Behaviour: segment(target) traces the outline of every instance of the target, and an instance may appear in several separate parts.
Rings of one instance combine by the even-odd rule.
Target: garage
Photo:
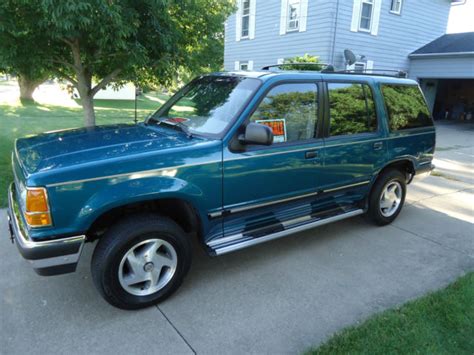
[[[474,122],[474,32],[465,32],[467,33],[446,34],[413,52],[409,55],[410,61],[409,77],[418,80],[435,119],[440,120],[463,121]]]

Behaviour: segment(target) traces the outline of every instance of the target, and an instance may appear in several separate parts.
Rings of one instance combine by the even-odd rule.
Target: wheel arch
[[[161,198],[148,199],[136,202],[126,203],[113,207],[101,212],[91,223],[86,233],[88,240],[94,240],[100,238],[108,228],[122,218],[127,216],[146,212],[158,214],[170,218],[180,226],[186,233],[190,234],[196,232],[198,238],[201,239],[203,234],[201,217],[195,206],[189,201],[180,197],[165,197]]]
[[[407,184],[411,182],[412,177],[415,175],[416,171],[415,167],[415,163],[413,159],[408,157],[407,157],[389,161],[383,168],[379,170],[374,179],[374,182],[386,171],[390,169],[396,169],[400,171],[405,175],[407,180]]]

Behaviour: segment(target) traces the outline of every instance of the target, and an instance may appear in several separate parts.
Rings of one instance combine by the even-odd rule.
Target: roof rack
[[[346,74],[361,75],[385,76],[389,76],[401,78],[407,78],[407,72],[401,70],[385,69],[362,69],[354,70],[356,69],[346,70],[335,70],[333,65],[329,64],[321,63],[311,63],[301,62],[299,63],[284,63],[266,66],[262,67],[262,70],[269,70],[272,68],[280,68],[286,66],[305,66],[312,65],[317,66],[323,68],[319,71],[322,73]]]
[[[317,66],[323,68],[320,72],[334,72],[334,68],[333,65],[324,63],[301,62],[300,62],[296,62],[298,63],[284,63],[272,65],[270,65],[262,67],[262,70],[270,70],[270,68],[279,68],[285,66],[305,66],[312,65]]]
[[[362,69],[354,70],[356,69],[353,69],[349,70],[344,70],[336,71],[333,73],[345,74],[364,75],[385,76],[389,76],[401,78],[407,78],[407,72],[401,70],[385,69]]]

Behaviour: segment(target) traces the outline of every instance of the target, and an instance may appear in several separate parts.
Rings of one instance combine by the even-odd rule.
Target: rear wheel
[[[107,302],[117,307],[125,309],[136,309],[146,307],[157,303],[169,297],[181,284],[190,267],[192,253],[190,240],[179,226],[172,219],[151,214],[133,216],[111,227],[100,240],[94,251],[91,268],[94,282],[97,288]]]
[[[367,214],[368,218],[377,225],[385,225],[390,223],[396,219],[402,208],[405,200],[406,192],[406,178],[404,174],[398,170],[394,169],[390,169],[381,174],[373,186],[369,199],[369,206]]]

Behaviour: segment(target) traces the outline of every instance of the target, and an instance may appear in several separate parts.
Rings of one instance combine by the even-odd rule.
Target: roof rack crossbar
[[[322,63],[302,62],[298,62],[296,63],[283,63],[279,64],[269,65],[262,67],[262,70],[270,70],[270,68],[279,68],[285,66],[304,66],[311,65],[318,66],[322,68],[328,68],[333,66],[330,64]]]

